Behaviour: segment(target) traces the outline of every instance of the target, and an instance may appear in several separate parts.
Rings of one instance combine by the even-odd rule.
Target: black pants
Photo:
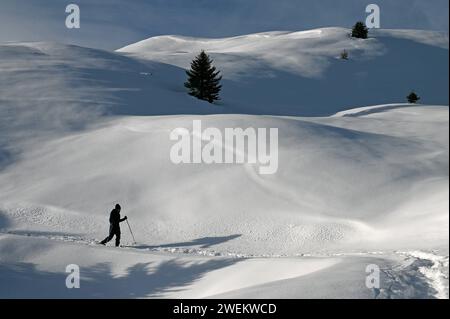
[[[111,225],[110,228],[109,232],[109,236],[104,239],[101,243],[104,244],[112,240],[113,237],[116,236],[115,243],[117,248],[120,244],[120,240],[121,236],[120,226],[118,225]]]

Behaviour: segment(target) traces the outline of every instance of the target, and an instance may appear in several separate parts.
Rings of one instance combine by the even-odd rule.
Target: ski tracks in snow
[[[432,252],[414,251],[410,251],[408,252],[399,252],[397,253],[403,255],[412,263],[406,268],[413,272],[417,272],[425,277],[428,282],[430,287],[433,291],[432,294],[435,298],[442,299],[449,299],[449,256],[441,256]]]
[[[315,254],[302,254],[294,256],[268,255],[248,255],[230,252],[224,253],[209,250],[193,248],[174,247],[170,248],[156,247],[149,248],[150,246],[144,248],[129,246],[124,246],[120,248],[129,251],[141,253],[156,253],[180,255],[194,255],[215,258],[213,257],[240,258],[273,258],[294,257],[298,258],[317,257],[328,258],[351,256],[359,256],[363,257],[372,256],[402,257],[403,261],[399,263],[394,263],[392,267],[385,266],[380,269],[382,278],[383,286],[379,289],[374,289],[374,297],[378,299],[397,299],[401,298],[426,299],[430,298],[445,299],[449,299],[449,256],[443,256],[439,255],[434,252],[416,251],[374,252]],[[98,240],[94,239],[88,239],[78,235],[49,233],[20,230],[16,231],[0,232],[2,234],[45,239],[81,245],[97,246]],[[105,248],[98,246],[99,250]]]

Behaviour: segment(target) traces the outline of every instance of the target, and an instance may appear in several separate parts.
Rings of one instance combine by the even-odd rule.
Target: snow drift
[[[0,279],[16,290],[0,290],[0,296],[102,297],[107,287],[128,287],[120,297],[155,297],[268,296],[393,297],[448,296],[448,280],[441,282],[449,261],[447,256],[417,257],[438,254],[448,255],[448,157],[448,38],[446,34],[396,30],[377,31],[366,41],[348,38],[348,29],[332,28],[298,32],[273,32],[223,39],[197,39],[173,36],[156,37],[113,52],[50,43],[7,43],[0,46],[0,233]],[[176,166],[169,160],[171,130],[181,127],[191,129],[193,119],[201,119],[203,127],[279,128],[279,168],[276,175],[258,175],[256,165],[193,164]],[[210,52],[225,76],[222,102],[211,105],[188,96],[183,88],[184,70],[200,48]],[[106,236],[108,212],[116,202],[121,203],[135,232],[139,244],[122,252],[88,245]],[[72,296],[57,288],[66,264],[77,263],[89,270],[86,279],[90,288]],[[364,266],[368,261],[393,270],[384,277],[395,290],[371,291],[363,287]],[[412,88],[417,90],[426,105],[386,104],[402,101]],[[329,293],[324,286],[314,286],[318,276],[343,289]],[[339,60],[340,51],[350,51],[350,61]],[[130,245],[131,239],[124,229],[124,245]],[[260,272],[269,265],[280,272]],[[29,287],[27,276],[37,282],[36,287]],[[176,274],[172,281],[163,276],[169,272]],[[220,276],[230,281],[214,284]],[[314,287],[311,292],[298,287]]]

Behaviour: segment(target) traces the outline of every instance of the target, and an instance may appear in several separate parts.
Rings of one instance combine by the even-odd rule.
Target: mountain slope
[[[236,113],[315,116],[331,115],[339,111],[353,107],[405,101],[405,96],[413,89],[417,90],[423,98],[423,102],[429,104],[448,105],[448,34],[410,30],[380,30],[371,32],[371,38],[366,40],[349,38],[350,30],[341,28],[324,28],[307,31],[293,32],[269,32],[222,39],[203,39],[175,36],[163,36],[151,38],[122,48],[118,52],[153,61],[159,61],[186,69],[194,56],[202,49],[206,50],[213,58],[218,69],[222,71],[224,79],[223,99],[222,104],[227,112]],[[350,59],[346,61],[340,59],[340,53],[344,50],[348,51]]]
[[[448,297],[448,287],[448,253],[448,107],[393,105],[360,110],[349,111],[330,118],[287,118],[228,115],[202,117],[204,125],[220,127],[237,126],[280,127],[280,172],[273,176],[260,176],[252,165],[174,165],[167,159],[171,144],[167,137],[172,128],[188,127],[196,117],[186,116],[119,118],[84,132],[46,142],[28,150],[21,161],[6,168],[0,176],[0,278],[11,289],[0,289],[2,297],[118,298],[142,297],[305,298],[411,298]],[[92,242],[107,235],[107,210],[116,202],[120,202],[130,219],[138,244],[123,251],[93,247]],[[82,267],[82,289],[70,291],[63,287],[65,265],[74,263]],[[372,290],[365,287],[365,266],[374,263],[383,269],[381,290]],[[125,227],[122,242],[128,246],[133,241]]]
[[[251,127],[279,128],[279,167],[276,175],[258,175],[258,165],[192,164],[176,165],[169,160],[170,149],[175,142],[169,140],[169,133],[178,128],[192,129],[193,116],[149,117],[120,118],[97,128],[45,143],[28,152],[24,160],[3,172],[0,200],[7,217],[14,216],[19,208],[18,218],[31,223],[37,211],[43,220],[37,224],[32,223],[27,228],[57,232],[79,232],[82,236],[96,237],[102,228],[106,208],[119,201],[133,220],[141,241],[151,246],[166,243],[187,243],[196,238],[224,238],[213,245],[217,250],[248,254],[293,254],[346,249],[425,247],[432,247],[444,242],[448,235],[448,111],[448,107],[419,107],[403,106],[400,117],[394,110],[360,116],[317,119],[221,115],[202,117],[202,128]],[[408,130],[416,132],[417,136],[410,136]]]
[[[301,296],[362,297],[448,297],[448,161],[449,155],[448,86],[448,37],[442,34],[411,31],[380,31],[367,41],[348,39],[348,30],[333,28],[299,32],[275,32],[217,40],[158,37],[116,52],[47,43],[11,43],[0,45],[0,253],[1,296],[64,297],[140,297],[283,296],[288,298]],[[203,128],[279,128],[279,159],[277,175],[258,175],[258,164],[174,164],[168,159],[172,145],[169,132],[181,128],[192,129],[193,120],[201,120]],[[185,68],[199,48],[210,50],[225,78],[222,102],[213,105],[191,98],[184,90]],[[117,201],[122,204],[139,244],[119,251],[91,245],[108,233],[108,212]],[[88,288],[71,294],[63,286],[66,264],[77,263],[83,268],[83,284]],[[366,289],[363,278],[367,262],[382,266],[384,288],[379,291]],[[365,106],[401,100],[414,87],[426,102],[434,101],[445,106],[397,104]],[[341,289],[330,292],[322,285],[312,285],[319,277]],[[336,57],[343,48],[350,51],[352,59],[343,62]],[[128,230],[123,228],[123,243],[127,246],[133,242]],[[318,117],[300,117],[296,115],[322,115]]]

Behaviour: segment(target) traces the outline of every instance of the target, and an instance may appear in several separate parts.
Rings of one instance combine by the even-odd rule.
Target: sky
[[[221,37],[268,31],[295,31],[330,26],[350,27],[358,20],[364,21],[366,17],[365,9],[368,4],[375,3],[381,8],[381,28],[392,28],[449,31],[449,0],[443,0],[70,0],[0,0],[0,42],[15,41],[50,41],[73,44],[90,47],[111,50],[157,35],[173,34],[200,37]],[[77,4],[81,11],[81,29],[67,29],[65,25],[66,16],[65,9],[69,3]]]

